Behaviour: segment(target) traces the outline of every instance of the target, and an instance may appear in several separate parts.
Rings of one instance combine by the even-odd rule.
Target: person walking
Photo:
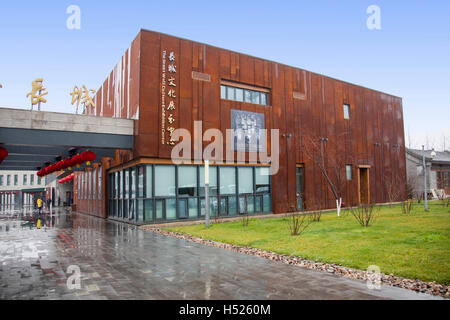
[[[36,224],[37,228],[40,229],[41,225],[41,215],[43,204],[43,200],[40,198],[38,198],[37,203],[38,208],[39,212],[38,217]]]

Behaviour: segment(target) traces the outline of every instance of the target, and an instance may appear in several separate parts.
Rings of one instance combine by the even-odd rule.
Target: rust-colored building
[[[78,173],[74,183],[74,200],[79,211],[98,215],[145,223],[179,219],[200,219],[204,213],[203,168],[200,161],[195,165],[172,165],[171,154],[175,142],[171,140],[172,129],[186,129],[193,134],[197,127],[193,121],[201,121],[200,133],[212,128],[222,130],[243,128],[253,134],[261,129],[279,129],[279,170],[274,176],[268,176],[264,164],[248,164],[250,152],[246,152],[246,163],[221,164],[214,166],[211,175],[212,214],[231,216],[241,213],[285,212],[295,210],[336,207],[336,199],[318,164],[323,163],[334,184],[341,185],[344,205],[353,205],[363,202],[387,203],[389,186],[394,180],[401,191],[398,199],[406,197],[406,170],[402,102],[401,98],[372,90],[297,68],[200,43],[142,29],[95,96],[96,109],[87,112],[99,116],[135,119],[134,147],[132,151],[116,151],[116,159],[103,159],[100,169],[96,169],[94,174]],[[198,144],[192,141],[192,158],[199,160],[199,154],[209,143]],[[242,141],[223,147],[223,154],[235,154],[240,142],[246,147],[245,135]],[[265,145],[269,154],[272,147],[269,131],[265,140],[257,142]],[[324,150],[324,161],[317,161],[316,150]],[[96,190],[96,197],[88,195]]]

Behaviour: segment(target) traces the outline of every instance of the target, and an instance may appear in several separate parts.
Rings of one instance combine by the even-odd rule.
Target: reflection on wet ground
[[[434,298],[403,289],[385,286],[378,290],[369,290],[364,282],[353,280],[230,251],[144,231],[134,226],[78,214],[71,214],[68,209],[45,210],[45,225],[40,229],[36,229],[33,218],[34,212],[30,208],[30,212],[0,213],[0,299],[409,299]],[[76,271],[79,267],[80,273],[80,288],[74,288]]]

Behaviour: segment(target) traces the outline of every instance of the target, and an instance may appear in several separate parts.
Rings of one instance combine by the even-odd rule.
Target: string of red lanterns
[[[71,168],[75,166],[79,168],[82,164],[86,163],[89,166],[96,158],[96,154],[89,150],[88,150],[76,155],[71,158],[59,161],[56,163],[48,166],[38,171],[37,174],[38,177],[43,177],[57,171],[59,171],[67,169],[71,170]],[[0,148],[0,153],[1,151],[2,148]],[[1,157],[1,152],[0,154]]]
[[[72,181],[74,179],[74,175],[72,172],[72,174],[64,178],[59,180],[58,183],[62,184]]]

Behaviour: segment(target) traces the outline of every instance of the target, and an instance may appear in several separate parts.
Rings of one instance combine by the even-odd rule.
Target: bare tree
[[[303,140],[303,150],[306,156],[319,168],[327,183],[336,201],[337,215],[340,216],[341,209],[342,205],[343,191],[346,175],[346,162],[343,153],[336,153],[335,157],[329,158],[327,160],[326,151],[328,138],[324,138],[305,136]]]
[[[392,207],[392,203],[400,200],[402,193],[402,188],[400,188],[402,181],[401,176],[397,173],[391,175],[385,174],[384,175],[384,181],[385,187],[387,194],[389,203],[389,207]]]

